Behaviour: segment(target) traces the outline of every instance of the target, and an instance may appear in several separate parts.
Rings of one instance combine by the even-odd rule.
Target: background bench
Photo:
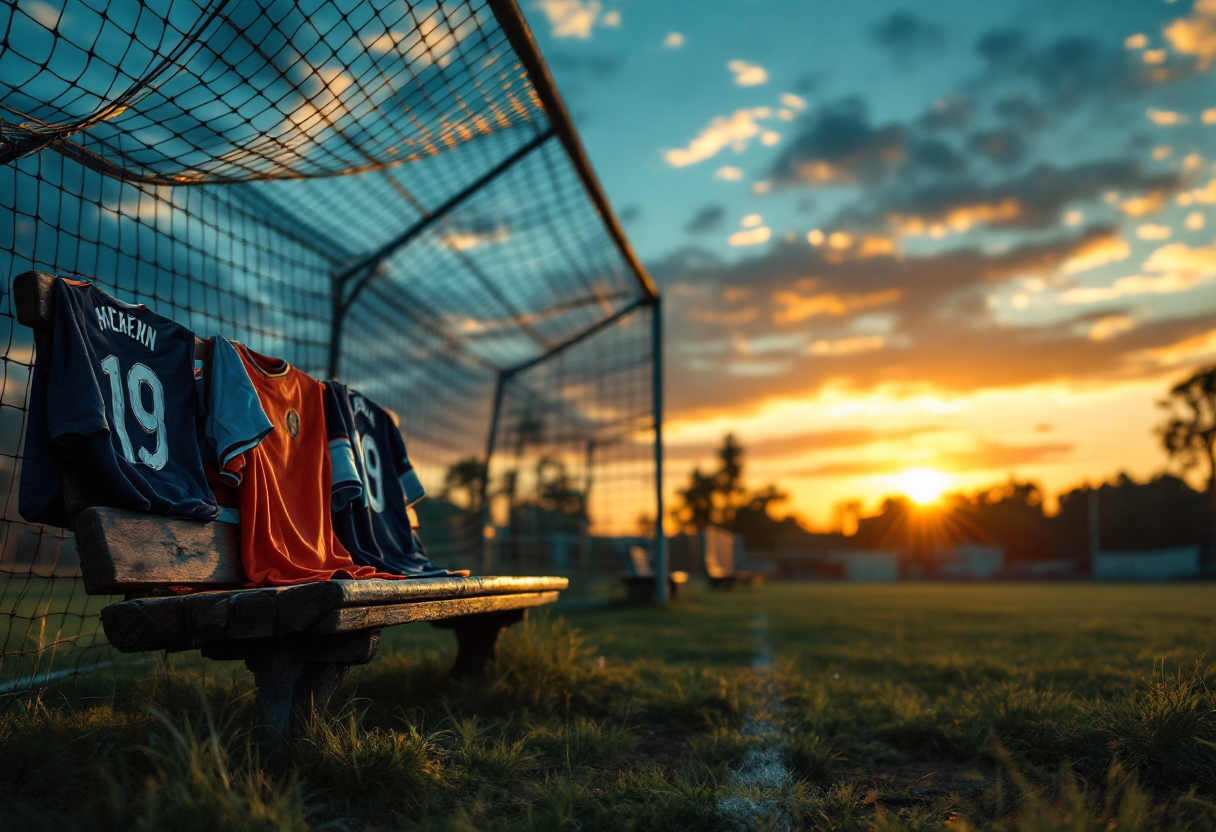
[[[739,584],[750,586],[761,584],[762,578],[759,573],[736,570],[736,536],[716,526],[707,526],[701,532],[701,543],[703,566],[712,587],[729,589]]]
[[[656,575],[653,566],[650,553],[646,548],[639,546],[631,546],[629,550],[629,569],[622,577],[626,590],[626,600],[632,603],[647,603],[654,600]],[[670,598],[675,598],[680,587],[688,582],[688,572],[672,571],[668,577]]]
[[[527,609],[553,603],[569,582],[562,577],[493,577],[408,579],[397,581],[329,581],[285,587],[247,589],[240,553],[240,528],[231,524],[193,522],[105,507],[96,485],[69,462],[61,465],[64,497],[79,551],[83,583],[89,595],[123,595],[125,600],[102,609],[101,622],[111,644],[121,652],[200,650],[209,660],[243,660],[256,679],[255,724],[274,759],[298,723],[323,706],[352,666],[374,658],[383,628],[420,621],[455,631],[459,650],[451,675],[464,678],[481,672],[494,657],[503,628],[523,620]],[[36,328],[50,324],[53,310],[53,275],[28,271],[13,280],[13,299],[19,323]]]

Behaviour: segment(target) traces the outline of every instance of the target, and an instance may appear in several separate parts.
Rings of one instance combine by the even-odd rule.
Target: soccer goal
[[[0,273],[5,285],[30,269],[89,279],[122,301],[143,303],[203,336],[222,335],[323,378],[338,377],[394,412],[428,496],[418,507],[419,529],[434,562],[483,574],[543,572],[568,575],[584,588],[619,571],[631,545],[647,545],[662,566],[660,294],[637,260],[601,189],[520,11],[513,0],[442,2],[168,0],[163,3],[23,2],[0,7]],[[0,407],[0,481],[4,502],[0,573],[0,694],[15,694],[51,680],[120,661],[100,632],[97,613],[108,599],[85,597],[70,533],[24,522],[16,509],[34,347],[31,331],[16,324],[8,291],[0,315],[4,373]]]

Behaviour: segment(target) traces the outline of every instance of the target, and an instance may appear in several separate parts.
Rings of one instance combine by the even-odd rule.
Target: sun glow
[[[903,471],[898,477],[900,486],[904,493],[917,504],[924,505],[937,501],[949,485],[950,480],[949,476],[939,471],[928,468],[914,468]]]

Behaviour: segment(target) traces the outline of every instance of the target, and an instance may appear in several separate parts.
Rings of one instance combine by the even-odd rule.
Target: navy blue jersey
[[[329,381],[325,384],[332,392],[353,447],[356,469],[363,484],[362,495],[339,508],[336,503],[333,517],[335,532],[356,563],[399,575],[430,576],[449,574],[431,564],[411,525],[407,508],[425,495],[407,454],[405,444],[393,419],[387,411],[339,382]]]
[[[56,460],[67,460],[91,485],[113,507],[202,520],[213,520],[220,512],[204,476],[199,441],[202,407],[194,373],[194,334],[142,305],[121,303],[89,283],[62,278],[56,281],[53,325],[39,330],[20,487],[19,512],[28,521],[64,526],[67,521]]]

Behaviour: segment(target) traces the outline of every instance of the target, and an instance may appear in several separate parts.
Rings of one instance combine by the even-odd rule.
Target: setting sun
[[[904,471],[899,476],[900,487],[906,495],[916,503],[923,505],[934,502],[939,499],[949,484],[949,476],[937,470],[926,468],[913,468]]]

